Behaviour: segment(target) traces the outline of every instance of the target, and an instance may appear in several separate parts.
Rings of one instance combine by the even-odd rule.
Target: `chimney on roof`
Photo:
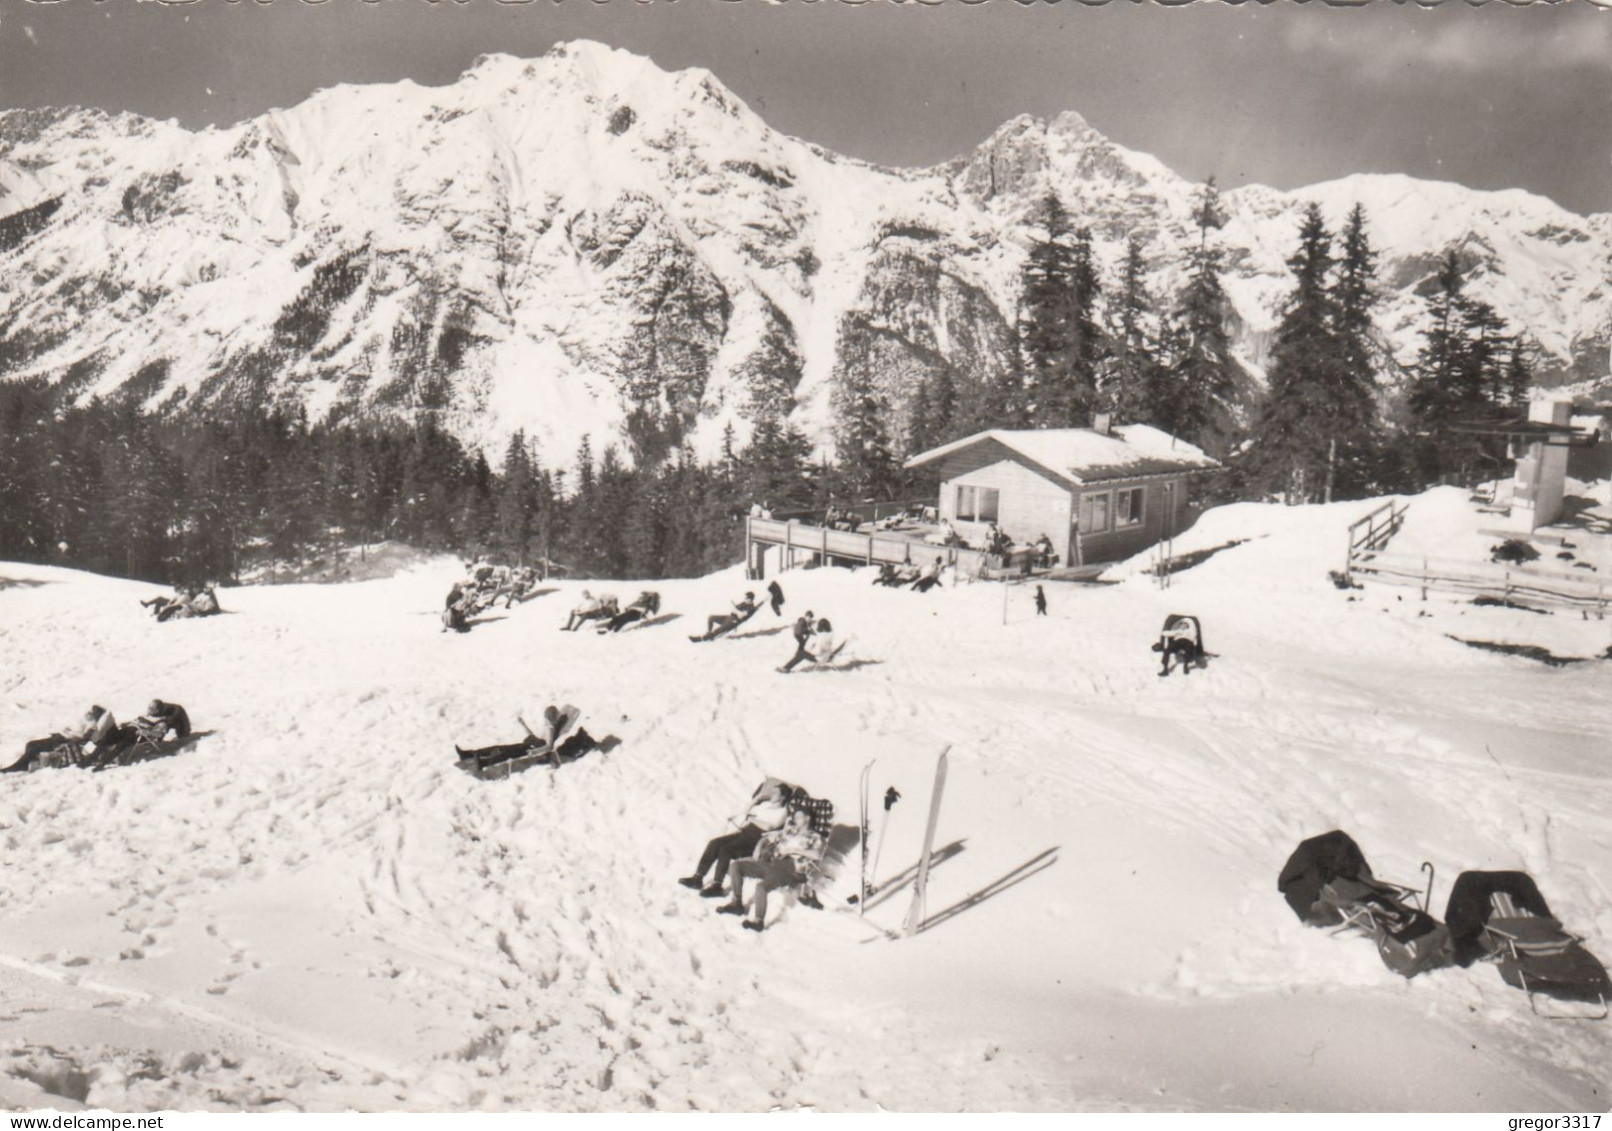
[[[1113,414],[1108,412],[1094,414],[1092,428],[1098,434],[1107,436],[1112,434],[1112,422]]]

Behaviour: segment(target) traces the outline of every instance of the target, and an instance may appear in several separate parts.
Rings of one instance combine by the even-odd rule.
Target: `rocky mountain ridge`
[[[545,460],[564,464],[582,433],[652,451],[687,435],[709,453],[730,421],[742,432],[763,407],[782,404],[819,441],[829,442],[832,387],[853,366],[872,372],[899,420],[916,382],[942,366],[965,381],[990,377],[1011,363],[1011,330],[1030,209],[1051,188],[1092,232],[1110,277],[1130,232],[1147,237],[1153,294],[1167,297],[1178,284],[1195,186],[1153,158],[1115,145],[1075,114],[1010,120],[971,153],[927,170],[882,169],[775,132],[705,70],[666,73],[639,55],[579,41],[532,60],[486,55],[451,86],[339,86],[229,128],[190,132],[172,123],[92,110],[0,112],[0,378],[46,376],[68,396],[124,398],[152,411],[206,411],[227,406],[304,406],[312,418],[434,414],[465,439],[494,451],[518,427],[539,440]],[[1527,335],[1545,383],[1605,378],[1612,335],[1612,214],[1580,217],[1525,191],[1486,192],[1394,175],[1361,175],[1289,192],[1254,185],[1225,193],[1225,286],[1236,308],[1238,352],[1257,374],[1290,280],[1285,265],[1305,202],[1317,200],[1335,225],[1357,201],[1366,206],[1380,260],[1384,354],[1404,364],[1414,355],[1424,293],[1446,248],[1471,264],[1469,286]]]

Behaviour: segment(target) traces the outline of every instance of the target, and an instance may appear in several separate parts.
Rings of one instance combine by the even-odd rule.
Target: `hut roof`
[[[997,429],[981,432],[913,456],[904,463],[907,469],[930,465],[977,444],[993,440],[1028,461],[1077,486],[1112,480],[1218,470],[1221,465],[1195,446],[1150,426],[1133,424],[1115,427],[1108,434],[1089,428],[1010,430]]]

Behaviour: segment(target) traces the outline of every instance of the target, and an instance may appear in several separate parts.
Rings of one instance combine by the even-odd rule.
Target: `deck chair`
[[[1604,1020],[1612,999],[1612,988],[1605,967],[1583,945],[1583,939],[1566,931],[1550,909],[1532,878],[1523,872],[1467,872],[1458,877],[1452,889],[1446,915],[1462,965],[1478,960],[1495,962],[1505,982],[1528,993],[1531,1010],[1543,1018],[1562,1020]],[[1540,997],[1559,1003],[1541,1010]],[[1582,1006],[1581,1010],[1562,1008],[1560,1003]]]
[[[1553,916],[1534,914],[1517,906],[1509,893],[1501,891],[1491,894],[1491,914],[1485,926],[1486,943],[1504,981],[1528,994],[1531,1008],[1539,1016],[1561,1019],[1607,1019],[1611,997],[1606,969],[1583,946],[1583,938],[1567,932]],[[1562,1001],[1580,1003],[1594,1007],[1588,1013],[1540,1012],[1538,999],[1541,995]]]

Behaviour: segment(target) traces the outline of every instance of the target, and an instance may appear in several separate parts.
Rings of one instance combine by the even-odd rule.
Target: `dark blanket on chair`
[[[1452,888],[1446,908],[1446,923],[1451,935],[1457,963],[1464,967],[1485,954],[1481,936],[1493,910],[1491,896],[1498,892],[1509,894],[1517,911],[1538,916],[1550,916],[1551,912],[1536,884],[1526,873],[1511,871],[1467,871],[1458,876]]]
[[[1373,879],[1370,868],[1356,842],[1339,829],[1304,840],[1294,851],[1279,875],[1278,888],[1301,921],[1317,925],[1337,922],[1327,914],[1317,919],[1314,906],[1323,886],[1338,877],[1369,881]]]

